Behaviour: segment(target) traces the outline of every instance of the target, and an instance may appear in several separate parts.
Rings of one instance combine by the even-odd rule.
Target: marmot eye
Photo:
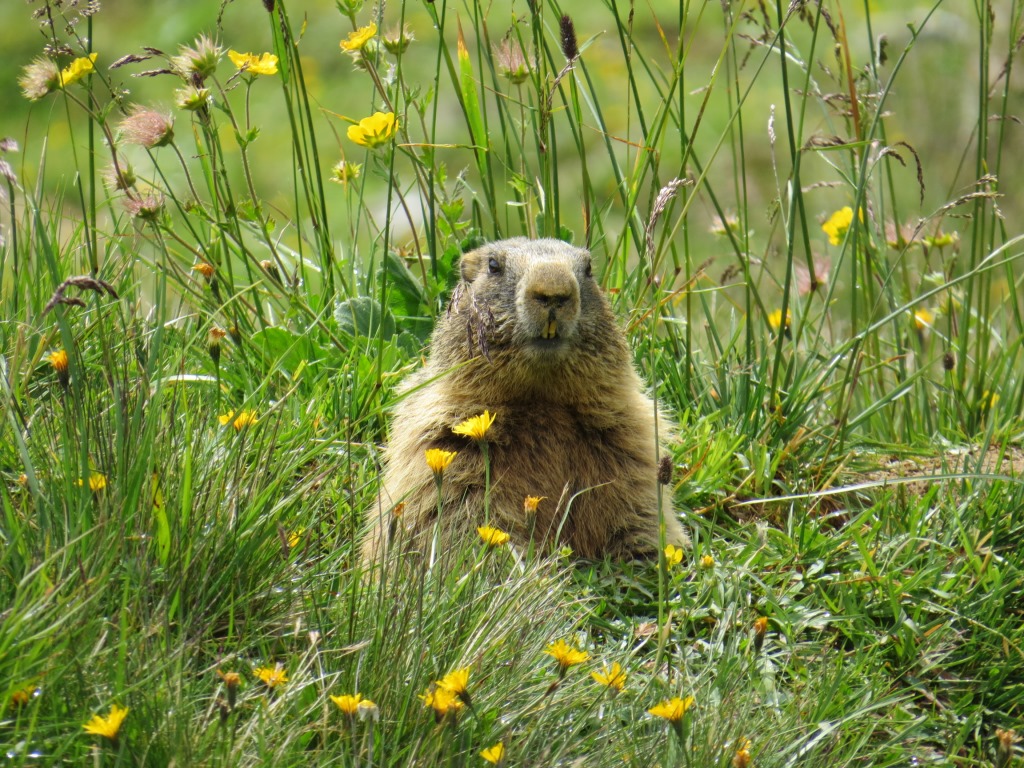
[[[592,263],[589,259],[586,264],[585,271],[585,277],[592,277]]]
[[[502,269],[501,265],[497,259],[493,257],[491,257],[488,262],[488,266],[490,274],[501,274]]]

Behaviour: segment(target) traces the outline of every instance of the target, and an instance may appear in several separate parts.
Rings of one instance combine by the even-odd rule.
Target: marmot
[[[362,549],[365,563],[380,560],[392,541],[403,540],[402,550],[444,550],[486,523],[507,532],[519,543],[533,537],[541,547],[568,545],[576,556],[629,558],[656,555],[659,542],[658,483],[659,467],[655,411],[633,366],[630,348],[598,283],[593,279],[590,252],[553,239],[515,238],[490,244],[461,256],[461,276],[447,312],[433,331],[428,364],[409,381],[394,412],[382,490]],[[496,416],[486,436],[490,466],[490,504],[485,521],[485,473],[482,449],[472,439],[453,433],[455,425],[487,411]],[[673,509],[670,491],[661,496],[667,543],[684,547],[690,540]],[[436,480],[424,456],[433,447],[457,453],[442,475],[440,521]],[[534,514],[523,510],[527,496],[543,497]],[[658,421],[658,438],[668,438],[668,422]]]

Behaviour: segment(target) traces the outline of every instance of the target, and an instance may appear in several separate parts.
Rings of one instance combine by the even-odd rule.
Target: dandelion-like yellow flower
[[[666,563],[668,567],[672,567],[681,563],[684,553],[682,548],[670,544],[666,546],[664,551]]]
[[[450,713],[454,715],[458,713],[464,706],[463,702],[456,695],[444,688],[435,686],[419,696],[425,706],[434,709],[435,717],[439,722]]]
[[[575,648],[571,646],[563,639],[559,640],[549,645],[544,651],[544,653],[553,657],[559,665],[561,672],[571,667],[585,662],[590,658],[589,653]]]
[[[755,634],[762,636],[766,633],[769,621],[767,616],[761,616],[756,619],[753,626]]]
[[[921,308],[914,311],[913,316],[913,323],[916,331],[920,333],[932,327],[934,322],[934,315],[928,308]]]
[[[200,274],[208,280],[214,276],[215,272],[215,267],[207,262],[200,262],[192,266],[191,270]]]
[[[377,27],[375,22],[351,32],[346,39],[341,41],[339,45],[341,49],[347,52],[353,52],[362,50],[367,43],[377,34]]]
[[[372,149],[387,143],[396,133],[399,125],[393,112],[383,113],[377,111],[374,115],[361,119],[358,124],[349,126],[347,133],[348,138],[356,144]]]
[[[611,667],[604,665],[601,672],[595,671],[591,673],[591,677],[598,683],[619,692],[623,690],[627,677],[627,673],[623,670],[618,662],[614,662]]]
[[[66,375],[68,371],[69,361],[67,353],[63,348],[50,353],[46,357],[47,360],[59,375]]]
[[[285,669],[282,664],[278,663],[273,667],[258,667],[254,669],[254,675],[269,688],[273,689],[288,682],[288,677]]]
[[[479,441],[484,440],[495,419],[496,415],[491,414],[486,409],[483,414],[469,418],[452,428],[452,430],[455,434],[469,437],[474,440]]]
[[[489,526],[482,526],[477,528],[477,532],[481,539],[488,547],[495,548],[503,545],[510,540],[510,535],[506,532],[500,529]]]
[[[767,320],[768,323],[773,332],[778,332],[781,328],[786,331],[790,328],[792,317],[791,313],[787,308],[785,318],[785,326],[783,329],[783,313],[781,309],[777,309],[768,314]]]
[[[76,58],[69,66],[61,70],[60,75],[60,86],[66,87],[74,83],[91,74],[95,71],[94,64],[99,54],[94,52],[87,57]]]
[[[732,764],[733,768],[750,768],[753,764],[751,755],[749,750],[750,742],[748,739],[744,739],[741,745],[735,754],[732,760]]]
[[[98,493],[107,487],[107,478],[102,472],[91,472],[87,480],[80,479],[76,482],[78,486],[83,486],[87,485],[91,492]]]
[[[10,696],[10,707],[18,708],[26,706],[37,693],[37,685],[30,684],[16,690]]]
[[[241,680],[240,673],[233,671],[228,671],[226,672],[218,669],[217,674],[221,679],[226,687],[230,689],[238,687]]]
[[[829,238],[829,242],[833,245],[840,245],[845,235],[853,221],[853,212],[851,207],[846,206],[835,212],[822,224],[822,229]]]
[[[704,555],[701,559],[700,564],[702,568],[706,569],[710,569],[715,565],[715,561],[712,555]]]
[[[258,55],[251,53],[241,53],[229,49],[228,56],[237,69],[244,72],[257,75],[275,75],[278,71],[278,57],[268,52]]]
[[[471,668],[465,667],[449,673],[437,682],[437,686],[444,689],[466,703],[470,703],[470,696],[468,690],[468,686]]]
[[[83,727],[86,733],[101,736],[111,740],[116,740],[120,728],[129,710],[130,709],[113,704],[109,716],[94,715],[90,721],[86,723]]]
[[[426,462],[431,471],[437,476],[441,476],[451,463],[458,452],[448,451],[440,449],[426,449],[425,454]]]
[[[499,765],[503,764],[505,750],[503,742],[499,742],[483,750],[478,754],[487,762],[494,765]]]
[[[330,695],[330,699],[334,702],[341,711],[347,715],[353,717],[360,713],[361,709],[377,708],[371,700],[364,698],[361,694],[357,693],[356,694]]]
[[[257,412],[250,410],[245,410],[241,411],[236,414],[233,410],[229,410],[226,414],[219,415],[218,420],[222,426],[226,426],[230,423],[237,432],[258,422]]]
[[[524,512],[529,515],[536,513],[540,502],[546,498],[541,496],[526,496],[524,502]]]
[[[684,715],[694,705],[695,701],[694,696],[689,696],[684,699],[677,697],[664,701],[649,709],[648,713],[654,716],[662,718],[672,723],[676,723],[680,722]]]

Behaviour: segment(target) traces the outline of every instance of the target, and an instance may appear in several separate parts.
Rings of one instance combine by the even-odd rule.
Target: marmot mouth
[[[541,332],[540,338],[546,340],[552,340],[558,338],[558,330],[557,321],[551,318]]]

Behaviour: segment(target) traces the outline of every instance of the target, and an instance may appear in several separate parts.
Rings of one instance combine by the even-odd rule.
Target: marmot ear
[[[479,273],[482,264],[484,260],[482,249],[479,249],[465,253],[461,256],[460,263],[461,276],[464,281],[468,283],[472,282]]]

